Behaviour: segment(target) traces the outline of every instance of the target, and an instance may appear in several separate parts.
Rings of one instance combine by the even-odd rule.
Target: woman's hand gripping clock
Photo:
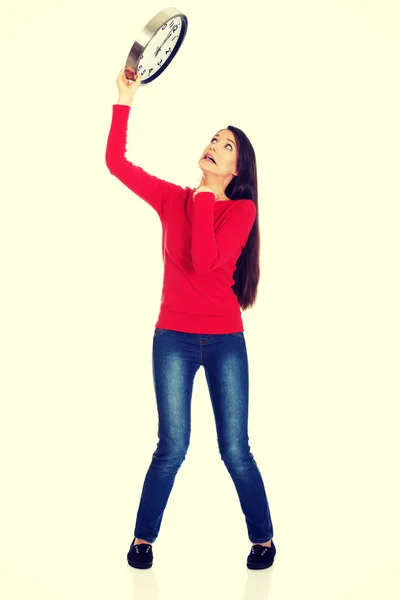
[[[123,67],[119,73],[116,82],[119,92],[119,98],[118,102],[121,104],[127,104],[131,105],[134,96],[140,86],[142,78],[141,74],[134,71],[130,72],[126,67]],[[126,71],[128,71],[128,74],[132,76],[132,79],[128,79],[126,75]]]

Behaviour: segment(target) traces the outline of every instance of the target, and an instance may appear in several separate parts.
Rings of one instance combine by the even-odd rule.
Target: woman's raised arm
[[[122,183],[156,210],[161,220],[163,220],[163,209],[167,197],[176,185],[158,178],[148,173],[128,160],[125,155],[126,151],[128,120],[134,95],[140,87],[141,75],[137,73],[134,81],[128,80],[125,75],[125,67],[120,72],[116,81],[119,91],[118,103],[113,105],[112,119],[106,147],[106,164],[111,174],[118,178]]]

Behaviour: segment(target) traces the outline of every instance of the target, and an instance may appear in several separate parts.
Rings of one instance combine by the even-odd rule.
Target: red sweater
[[[256,216],[256,205],[250,199],[217,201],[212,192],[200,192],[194,197],[195,188],[182,187],[149,174],[125,158],[130,105],[114,104],[106,151],[106,164],[110,172],[139,197],[145,201],[158,213],[162,226],[162,248],[164,272],[160,311],[155,327],[175,330],[180,332],[214,334],[239,332],[244,330],[239,302],[231,287],[235,283],[232,276],[235,270],[237,261],[247,241]]]

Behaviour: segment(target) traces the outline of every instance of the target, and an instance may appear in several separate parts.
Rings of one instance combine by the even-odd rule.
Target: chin
[[[215,170],[211,169],[213,168],[208,168],[199,164],[203,161],[200,160],[198,164],[198,165],[200,169],[203,173],[214,172],[215,174]]]

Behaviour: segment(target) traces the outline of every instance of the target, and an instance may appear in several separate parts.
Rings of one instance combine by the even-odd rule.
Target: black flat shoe
[[[142,569],[151,567],[153,563],[152,545],[147,543],[135,544],[136,536],[130,546],[127,556],[127,558],[129,565],[135,568],[140,568]]]
[[[247,558],[247,567],[251,569],[264,569],[270,567],[273,563],[276,552],[276,548],[273,541],[271,543],[271,547],[265,546],[258,544],[253,544],[250,553]]]

